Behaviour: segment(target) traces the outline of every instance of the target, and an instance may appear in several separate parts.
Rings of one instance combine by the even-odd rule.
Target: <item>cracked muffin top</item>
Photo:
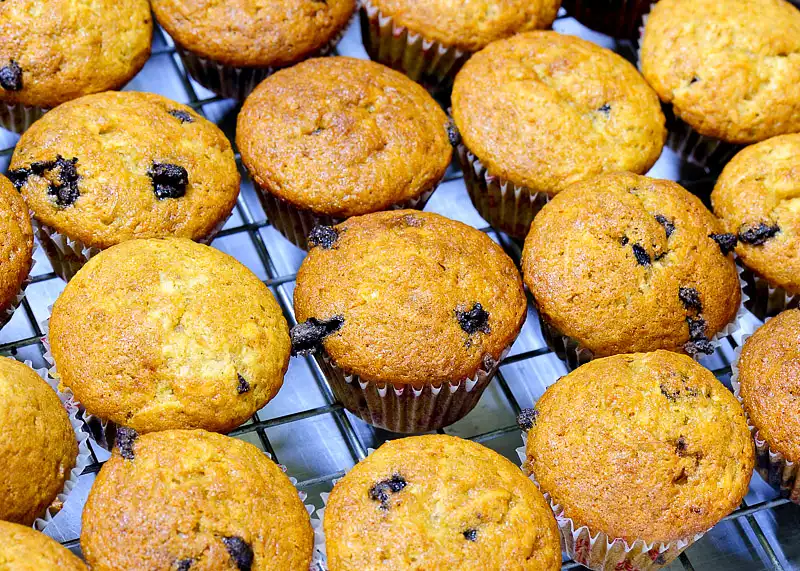
[[[69,420],[68,415],[56,393],[39,375],[27,366],[11,358],[0,357],[0,463],[3,467],[3,480],[0,486],[0,519],[30,526],[51,504],[63,489],[64,485],[76,463],[78,446],[73,428]],[[0,546],[0,561],[3,561],[3,550]]]
[[[192,52],[227,65],[242,67],[279,67],[290,65],[323,49],[343,31],[355,11],[355,0],[152,0],[152,7],[158,21],[177,43]]]
[[[526,301],[518,271],[506,253],[483,232],[436,214],[407,210],[399,210],[354,217],[334,227],[317,227],[308,240],[311,248],[299,270],[294,295],[294,305],[299,325],[292,330],[293,349],[297,352],[313,351],[322,345],[338,367],[365,380],[382,383],[428,385],[473,378],[479,369],[488,370],[518,336],[526,315]]]
[[[336,484],[328,500],[323,520],[330,571],[359,571],[363,569],[424,569],[430,571],[448,571],[454,569],[481,569],[492,571],[511,568],[528,571],[554,571],[561,568],[561,550],[557,526],[550,507],[534,484],[513,464],[492,450],[473,442],[446,435],[428,435],[389,441],[358,464]]]
[[[565,516],[595,532],[605,532],[609,537],[650,542],[670,542],[705,532],[738,507],[747,491],[754,465],[753,442],[740,404],[712,373],[687,357],[663,350],[645,354],[618,355],[589,362],[550,386],[536,404],[528,434],[526,470],[534,475],[542,491],[563,508]]]
[[[491,44],[468,61],[456,77],[452,96],[453,116],[465,145],[487,168],[489,173],[534,190],[554,194],[574,182],[596,175],[617,171],[646,172],[659,157],[666,137],[665,121],[657,96],[629,62],[611,51],[579,38],[552,32],[530,32]]]
[[[109,459],[99,472],[89,495],[82,517],[81,547],[86,560],[93,571],[115,571],[121,569],[133,571],[212,571],[225,570],[256,571],[308,571],[313,549],[313,533],[307,512],[296,490],[281,468],[259,449],[245,441],[199,430],[171,430],[139,436],[126,429]]]
[[[28,208],[9,180],[0,174],[0,236],[4,237],[0,243],[0,314],[11,307],[25,280],[28,276],[32,267],[33,241],[33,233]]]
[[[525,281],[534,297],[541,316],[550,324],[599,356],[636,351],[663,349],[693,354],[714,352],[709,340],[735,318],[740,304],[740,284],[728,241],[721,224],[702,204],[699,199],[675,183],[626,173],[616,173],[577,183],[554,198],[535,218],[525,243],[522,264]]]
[[[402,74],[374,62],[343,57],[330,57],[309,60],[268,77],[247,99],[238,118],[237,141],[244,165],[262,188],[298,207],[320,214],[342,218],[377,211],[418,197],[438,184],[451,161],[452,150],[447,133],[448,117],[425,89]]]
[[[754,426],[758,429],[760,438],[766,440],[771,449],[780,453],[790,462],[800,462],[800,417],[797,413],[800,409],[800,310],[792,309],[781,313],[761,327],[745,341],[738,364],[739,393],[745,410]]]
[[[0,561],[8,571],[88,571],[83,562],[64,547],[50,537],[27,526],[8,522],[0,521]]]
[[[9,176],[38,220],[70,238],[77,238],[87,245],[103,249],[128,239],[170,236],[205,239],[230,215],[238,195],[240,178],[230,143],[218,127],[195,113],[192,109],[156,94],[135,92],[104,92],[69,102],[48,113],[24,133],[15,149],[10,166]]]
[[[733,143],[753,143],[776,135],[800,131],[800,11],[786,0],[662,0],[656,4],[647,19],[641,50],[641,67],[645,77],[666,103],[670,103],[675,114],[701,134]]]
[[[4,0],[0,7],[0,101],[50,108],[83,95],[121,88],[143,67],[150,54],[152,25],[149,2],[145,0],[97,0],[78,2],[71,0]]]
[[[426,40],[439,42],[447,46],[454,46],[467,52],[476,52],[492,42],[523,32],[550,27],[557,15],[562,0],[374,0],[369,0],[383,15],[391,17],[396,24],[422,36]]]
[[[711,196],[714,211],[721,220],[727,231],[738,236],[736,253],[745,265],[772,283],[794,294],[800,293],[800,194],[800,133],[776,137],[748,147],[739,152],[725,167],[716,184]]]
[[[288,328],[280,308],[268,288],[248,269],[226,253],[185,239],[170,238],[129,241],[104,251],[90,260],[70,281],[53,306],[49,337],[60,381],[91,414],[143,432],[173,428],[201,428],[225,433],[242,424],[277,394],[288,366],[290,347]]]

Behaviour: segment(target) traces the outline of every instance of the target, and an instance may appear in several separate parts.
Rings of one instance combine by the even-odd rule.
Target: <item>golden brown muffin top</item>
[[[88,571],[82,561],[57,542],[44,534],[26,526],[8,522],[0,521],[0,563],[5,571]]]
[[[23,283],[28,276],[32,267],[33,239],[33,233],[28,209],[24,201],[7,178],[0,174],[0,235],[2,239],[0,243],[0,312],[9,308],[19,292]]]
[[[313,549],[313,534],[308,515],[296,490],[281,469],[258,448],[241,440],[199,430],[171,430],[138,436],[128,432],[97,475],[83,512],[81,542],[84,557],[94,571],[171,571],[188,568],[192,571],[245,570],[308,571]]]
[[[0,101],[50,108],[83,95],[121,88],[142,68],[150,55],[152,24],[149,2],[145,0],[94,0],[77,2],[73,0],[4,0],[0,7]]]
[[[542,316],[564,334],[577,340],[597,356],[660,349],[692,353],[713,351],[708,340],[734,319],[740,304],[740,284],[733,260],[711,236],[719,238],[723,232],[721,224],[702,204],[699,199],[675,183],[626,173],[615,173],[577,183],[555,197],[535,218],[525,243],[522,264],[525,281],[533,295]]]
[[[437,184],[450,164],[452,150],[447,133],[447,116],[425,89],[402,74],[374,62],[343,57],[329,57],[309,60],[268,77],[247,99],[238,118],[237,147],[241,150],[243,163],[261,187],[300,208],[335,217],[346,217],[374,212],[417,197]]]
[[[71,101],[48,113],[23,134],[12,157],[9,176],[21,192],[36,218],[61,233],[95,247],[104,248],[132,238],[161,237],[171,235],[195,239],[205,238],[229,216],[238,195],[240,178],[230,143],[217,126],[198,115],[190,108],[156,94],[133,92],[105,92]]]
[[[753,143],[776,135],[800,131],[800,11],[786,0],[663,0],[655,6],[648,17],[641,49],[641,64],[644,75],[663,101],[671,104],[676,115],[702,134],[733,143]]]
[[[753,445],[743,411],[734,396],[707,370],[687,357],[663,350],[652,353],[621,355],[591,361],[551,385],[535,405],[534,426],[528,433],[526,469],[533,471],[542,491],[563,508],[565,516],[574,520],[576,528],[586,524],[592,533],[604,532],[610,537],[628,541],[671,542],[708,530],[739,505],[747,491],[754,464]]]
[[[779,452],[792,462],[800,461],[800,370],[800,310],[792,309],[783,312],[766,323],[745,341],[738,364],[740,392],[744,408],[753,424],[758,430],[761,438],[767,441],[771,449]]]
[[[469,52],[478,51],[491,42],[523,32],[550,27],[557,15],[562,0],[370,0],[383,15],[392,17],[396,25],[406,27],[412,33],[421,35],[423,39],[437,41],[447,46],[453,46]]]
[[[518,271],[504,251],[485,234],[469,226],[431,213],[400,210],[352,218],[332,228],[318,228],[308,241],[311,248],[299,270],[294,295],[294,306],[299,323],[313,319],[325,324],[329,336],[314,339],[307,347],[295,342],[294,350],[312,349],[321,342],[338,367],[369,381],[420,386],[462,381],[496,361],[517,336],[525,319],[526,301]],[[301,326],[292,331],[293,340],[298,340],[305,331]]]
[[[561,568],[561,551],[557,526],[550,507],[534,484],[513,464],[492,450],[473,442],[446,435],[427,435],[389,441],[357,465],[335,486],[329,498],[323,519],[330,571],[356,571],[379,568],[436,571],[450,571],[456,569],[480,569],[491,571],[512,568],[527,571],[555,571]]]
[[[54,390],[29,367],[11,358],[0,357],[0,464],[3,468],[3,476],[0,485],[0,519],[30,525],[40,516],[62,490],[76,462],[78,447],[74,431],[67,414]],[[2,547],[0,547],[0,560],[2,560]]]
[[[726,166],[718,179],[711,197],[714,211],[720,218],[727,231],[740,237],[735,252],[745,264],[773,284],[795,294],[800,293],[800,204],[797,199],[800,195],[800,133],[776,137],[748,147],[739,152]]]
[[[471,58],[457,75],[452,96],[453,116],[465,144],[484,164],[491,174],[538,191],[554,194],[574,182],[599,174],[624,170],[644,174],[659,157],[666,137],[665,122],[657,96],[629,62],[611,51],[579,38],[551,32],[531,32],[494,43]]]
[[[182,239],[131,240],[95,255],[72,279],[54,305],[50,325],[50,343],[61,384],[69,388],[91,414],[143,432],[173,428],[199,428],[226,433],[245,421],[277,394],[288,366],[290,347],[287,322],[269,289],[249,270],[233,258],[213,248]]]
[[[228,65],[261,67],[289,65],[317,52],[328,45],[346,26],[355,10],[355,0],[152,0],[152,6],[158,21],[178,44],[197,54]]]

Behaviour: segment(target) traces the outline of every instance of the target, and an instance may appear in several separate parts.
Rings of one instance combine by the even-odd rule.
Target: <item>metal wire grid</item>
[[[367,456],[369,447],[400,436],[371,428],[348,413],[335,398],[321,370],[313,358],[306,356],[305,361],[311,373],[310,383],[318,389],[326,404],[272,417],[260,411],[249,422],[233,431],[230,435],[251,441],[270,453],[278,463],[281,459],[266,431],[280,427],[288,427],[309,419],[331,417],[351,457],[351,462],[331,472],[300,480],[297,485],[300,490],[310,492],[310,499],[319,502],[316,492],[330,489],[334,481],[344,475],[349,466]],[[237,202],[233,224],[229,223],[215,239],[215,245],[226,238],[235,236],[244,237],[249,241],[266,273],[264,281],[275,295],[289,324],[296,324],[289,288],[295,280],[295,273],[281,273],[268,249],[269,242],[265,234],[270,222],[262,216],[251,194],[243,191]],[[788,503],[785,498],[761,499],[751,505],[744,505],[722,521],[746,521],[763,553],[759,554],[768,569],[780,570],[787,569],[773,546],[774,539],[768,538],[755,516]],[[207,116],[206,107],[226,101],[218,97],[199,97],[194,84],[186,75],[169,37],[157,25],[153,42],[164,45],[152,51],[151,59],[166,56],[181,82],[190,106],[202,115]],[[0,354],[29,358],[37,353],[39,358],[44,354],[43,333],[37,313],[27,297],[20,308],[29,322],[32,334],[0,344]],[[513,413],[512,418],[523,408],[504,374],[507,367],[526,362],[532,363],[539,357],[554,356],[546,346],[514,353],[503,361],[494,382]],[[492,447],[505,437],[515,438],[520,429],[512,422],[467,436],[472,440]],[[485,226],[481,229],[497,240],[515,261],[519,262],[521,252],[519,244]],[[82,478],[89,477],[99,471],[106,453],[94,446],[90,440],[92,462],[83,472]],[[34,276],[30,286],[61,280],[52,271]],[[54,536],[69,548],[79,553],[79,539],[76,534],[66,537]],[[670,569],[696,569],[685,552]],[[723,382],[730,373],[730,367],[724,365],[712,371]],[[13,145],[0,150],[0,166],[8,160],[14,149]],[[443,182],[461,179],[461,173],[452,170]],[[576,562],[565,561],[562,570],[581,568]],[[515,463],[507,444],[504,451]],[[728,567],[711,564],[708,568],[724,569]],[[556,375],[550,375],[549,383],[556,381]]]

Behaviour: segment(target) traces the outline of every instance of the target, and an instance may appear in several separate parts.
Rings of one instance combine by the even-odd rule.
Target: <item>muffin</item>
[[[404,73],[412,79],[433,90],[447,92],[460,68],[475,53],[495,41],[528,31],[549,28],[556,18],[562,0],[472,0],[454,3],[449,0],[362,0],[361,5],[361,37],[370,58]]]
[[[329,571],[360,571],[364,569],[425,569],[429,571],[449,571],[455,569],[554,571],[561,569],[561,551],[557,527],[550,508],[535,485],[514,465],[494,451],[470,441],[443,435],[428,435],[389,441],[357,465],[336,484],[328,499],[324,522]]]
[[[8,522],[0,521],[0,561],[6,571],[87,571],[87,567],[75,556],[71,552],[49,537],[26,526]]]
[[[115,244],[134,238],[177,236],[208,242],[227,220],[238,196],[240,178],[230,143],[221,131],[190,108],[155,94],[131,92],[105,92],[68,102],[41,119],[19,139],[11,161],[9,177],[24,197],[38,224],[37,234],[56,272],[67,281],[94,254]]]
[[[796,255],[800,246],[800,217],[794,200],[800,191],[800,133],[775,137],[745,148],[728,163],[718,179],[711,197],[713,208],[726,230],[737,238],[733,240],[738,258],[743,267],[742,277],[746,283],[744,291],[750,297],[745,306],[761,319],[775,315],[788,307],[797,308],[800,297],[800,262]]]
[[[293,304],[299,324],[291,330],[293,352],[299,354],[314,353],[338,399],[348,410],[371,424],[397,432],[423,432],[449,425],[466,415],[476,404],[521,329],[526,313],[526,300],[517,268],[503,250],[481,231],[435,214],[401,210],[354,217],[334,227],[317,227],[308,241],[312,247],[298,272]]]
[[[221,96],[243,100],[261,81],[277,69],[290,66],[308,58],[327,54],[335,47],[355,11],[355,0],[273,0],[266,2],[254,2],[250,0],[152,0],[152,7],[158,22],[172,37],[185,68],[198,83]]]
[[[689,161],[711,169],[723,166],[741,144],[755,143],[777,135],[800,131],[800,11],[785,0],[660,0],[648,16],[641,47],[641,68],[645,77],[674,115],[670,128],[669,146]]]
[[[729,242],[720,222],[694,196],[675,183],[626,173],[615,173],[577,183],[555,197],[536,217],[526,240],[522,258],[523,277],[535,300],[546,340],[571,369],[595,357],[663,349],[697,356],[714,352],[714,339],[732,332],[740,303],[740,285]]]
[[[447,132],[448,117],[424,89],[399,73],[373,62],[342,57],[313,59],[278,73],[264,81],[246,101],[238,118],[237,147],[241,150],[243,163],[253,178],[270,222],[296,245],[305,249],[308,234],[317,223],[332,225],[346,218],[386,209],[407,207],[421,209],[444,175],[453,155]]]
[[[0,487],[0,519],[30,526],[56,499],[63,489],[76,462],[78,447],[74,430],[68,416],[57,395],[48,384],[27,366],[10,358],[0,357],[0,463],[3,467],[3,483]]]
[[[649,10],[655,0],[564,0],[563,5],[568,14],[587,27],[613,37],[630,40],[638,37],[643,23],[643,17]]]
[[[738,507],[748,489],[754,463],[753,446],[743,411],[731,393],[707,370],[687,357],[666,351],[613,356],[588,363],[550,386],[529,414],[526,468],[555,509],[556,517],[569,556],[591,569],[651,569],[669,563],[697,538]]]
[[[0,93],[0,126],[20,133],[26,129],[48,109],[83,95],[121,88],[141,70],[150,55],[152,26],[149,2],[145,0],[95,0],[91,3],[68,0],[48,0],[47,4],[34,0],[6,0],[0,4]]]
[[[180,428],[201,428],[225,433],[242,424],[277,394],[288,366],[290,347],[288,328],[280,308],[268,288],[249,270],[229,255],[186,239],[169,238],[128,241],[107,250],[90,260],[68,285],[53,306],[49,336],[56,377],[95,420],[129,427],[141,432]],[[99,435],[95,434],[103,445],[112,431]]]
[[[553,196],[573,183],[596,175],[617,171],[630,171],[641,175],[649,170],[660,155],[666,132],[658,98],[631,64],[615,53],[579,38],[551,32],[531,32],[492,44],[472,58],[457,76],[452,97],[452,115],[463,139],[459,152],[468,192],[477,210],[493,226],[515,237],[524,238],[536,212]]]
[[[800,394],[800,343],[800,310],[792,309],[783,312],[766,323],[744,342],[738,362],[733,368],[732,384],[748,416],[756,447],[756,468],[763,478],[796,503],[800,503],[800,483],[797,479],[798,465],[800,461],[799,416],[800,402],[796,395]]]
[[[23,296],[22,291],[26,284],[33,265],[33,233],[27,206],[8,179],[0,174],[0,236],[4,237],[0,243],[0,327],[6,324],[21,301]]]
[[[291,482],[278,466],[256,447],[243,441],[200,430],[172,430],[139,436],[127,428],[109,460],[104,464],[93,485],[82,515],[81,547],[86,560],[93,571],[110,571],[119,569],[156,571],[233,569],[259,571],[308,571],[313,549],[313,534],[308,514]]]

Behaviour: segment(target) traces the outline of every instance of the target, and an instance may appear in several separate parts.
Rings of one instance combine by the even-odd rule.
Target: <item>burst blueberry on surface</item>
[[[738,242],[738,238],[737,235],[730,233],[723,233],[719,234],[710,234],[709,237],[713,239],[718,244],[723,255],[727,255],[734,250]]]
[[[0,87],[7,91],[20,91],[23,87],[23,73],[22,69],[15,60],[11,59],[8,64],[0,68]]]
[[[152,182],[154,192],[158,200],[173,199],[179,198],[184,196],[188,182],[188,172],[181,166],[168,163],[153,162],[147,173]]]
[[[762,222],[756,225],[747,226],[743,225],[739,230],[738,237],[739,241],[751,245],[762,245],[769,239],[773,237],[781,231],[778,225],[769,225]]]
[[[323,225],[316,225],[309,234],[308,239],[309,245],[313,247],[320,247],[324,249],[332,249],[335,245],[339,236],[337,230],[331,226]]]
[[[134,449],[134,444],[139,434],[133,429],[125,427],[118,427],[116,430],[116,438],[115,443],[120,452],[122,458],[129,460],[133,460],[135,456]]]
[[[291,342],[291,355],[307,355],[313,352],[320,347],[325,338],[339,330],[344,325],[344,317],[340,315],[336,315],[327,320],[319,320],[313,317],[302,323],[299,323],[292,328],[290,332]]]
[[[491,331],[488,321],[489,319],[489,313],[485,311],[480,303],[476,302],[470,310],[456,309],[455,311],[456,319],[463,330],[469,334],[473,334],[480,331],[488,335]]]
[[[234,536],[223,537],[222,540],[231,558],[236,565],[239,571],[250,571],[254,560],[254,553],[250,545],[240,537]]]

